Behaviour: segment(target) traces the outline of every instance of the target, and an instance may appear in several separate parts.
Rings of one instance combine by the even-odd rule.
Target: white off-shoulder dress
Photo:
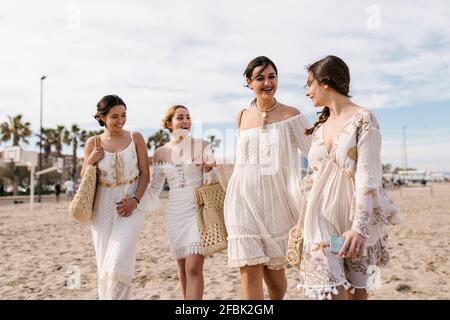
[[[380,152],[381,148],[381,136],[376,116],[365,108],[354,114],[335,139],[329,152],[326,147],[322,125],[314,131],[309,157],[309,164],[312,171],[312,186],[309,193],[304,221],[304,245],[301,266],[299,287],[304,289],[307,296],[322,299],[332,299],[331,293],[338,294],[337,287],[372,289],[379,283],[379,268],[387,265],[389,261],[385,231],[382,225],[399,223],[399,211],[382,189],[381,179],[382,177]],[[330,240],[332,235],[340,235],[349,230],[354,230],[367,239],[363,257],[359,259],[343,259],[330,252]]]
[[[298,114],[288,119],[267,125],[265,129],[255,128],[240,131],[238,137],[234,171],[228,183],[224,205],[224,214],[228,235],[228,267],[238,267],[262,264],[273,270],[285,268],[288,234],[290,229],[294,226],[298,219],[301,206],[301,196],[300,183],[301,179],[300,162],[300,151],[307,154],[311,141],[311,137],[304,134],[305,129],[310,125],[304,115]]]
[[[202,167],[190,162],[185,162],[180,164],[168,163],[153,163],[151,180],[146,192],[145,204],[147,211],[150,211],[158,205],[158,199],[164,185],[166,178],[170,187],[167,206],[165,214],[165,220],[167,236],[171,253],[176,259],[185,259],[188,255],[197,254],[202,254],[202,246],[197,219],[196,188],[202,186],[204,182],[212,183],[216,181],[214,169],[207,173],[203,173]],[[206,148],[204,156],[212,159],[211,153]]]

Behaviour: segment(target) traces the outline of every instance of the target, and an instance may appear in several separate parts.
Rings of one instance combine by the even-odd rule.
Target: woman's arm
[[[149,167],[148,158],[148,154],[146,146],[144,139],[140,133],[136,132],[133,135],[136,146],[138,162],[138,166],[140,174],[139,175],[139,182],[134,196],[140,201],[149,183],[150,179]]]
[[[129,216],[136,208],[140,202],[148,185],[150,180],[148,158],[148,154],[144,139],[140,133],[134,131],[133,135],[133,139],[136,147],[137,158],[139,171],[139,176],[138,185],[136,189],[135,194],[130,198],[126,198],[121,200],[117,211],[119,215],[124,216]]]

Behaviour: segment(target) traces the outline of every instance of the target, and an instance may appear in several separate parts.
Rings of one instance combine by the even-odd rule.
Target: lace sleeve
[[[150,182],[139,205],[139,208],[147,212],[156,209],[159,205],[159,196],[163,188],[166,177],[164,172],[162,166],[158,165],[154,165],[152,169],[152,174]]]
[[[299,114],[294,120],[289,122],[288,125],[289,135],[291,140],[294,144],[302,153],[307,154],[309,151],[311,144],[311,135],[305,135],[305,129],[310,127],[309,123],[307,119],[303,114]]]
[[[355,211],[352,225],[352,229],[360,234],[365,238],[369,237],[368,227],[374,212],[378,207],[375,200],[381,183],[381,137],[378,124],[373,114],[367,112],[362,114],[357,125],[358,134],[357,153],[357,160],[355,178]]]

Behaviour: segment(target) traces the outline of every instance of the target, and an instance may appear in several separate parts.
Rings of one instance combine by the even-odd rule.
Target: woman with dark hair
[[[81,176],[88,166],[97,164],[99,173],[91,228],[96,257],[98,273],[98,291],[99,299],[132,299],[131,286],[135,268],[136,247],[139,233],[144,224],[145,212],[140,203],[149,182],[149,174],[148,155],[145,142],[141,134],[137,132],[132,133],[123,129],[126,122],[126,106],[122,99],[115,95],[109,95],[102,98],[97,105],[96,121],[106,129],[101,135],[89,138],[86,143],[84,161]]]
[[[189,136],[192,125],[191,116],[187,107],[180,105],[174,105],[168,109],[162,121],[163,127],[171,132],[170,141],[155,150],[153,161],[151,182],[147,191],[151,204],[155,206],[166,179],[170,187],[169,196],[165,217],[166,231],[172,256],[176,259],[179,270],[179,279],[183,296],[187,300],[197,300],[202,299],[204,290],[203,266],[204,258],[197,218],[196,189],[203,185],[204,180],[212,182],[215,177],[212,170],[215,165],[215,161],[210,153],[206,142],[201,139],[194,139]]]
[[[302,259],[300,267],[300,285],[308,296],[321,299],[367,299],[367,292],[377,284],[378,268],[387,265],[389,260],[386,240],[387,236],[382,228],[385,223],[398,223],[398,209],[385,194],[381,186],[381,161],[380,157],[381,137],[377,120],[374,114],[368,110],[353,103],[349,97],[350,79],[349,67],[339,58],[334,56],[328,56],[308,66],[307,95],[311,100],[315,107],[324,107],[313,127],[306,130],[306,134],[312,135],[312,142],[309,154],[309,165],[313,172],[309,182],[310,188],[304,220],[304,243]]]
[[[299,215],[301,194],[300,187],[300,160],[299,151],[307,153],[312,140],[303,133],[308,126],[306,118],[295,108],[278,102],[275,98],[278,82],[278,72],[276,66],[269,58],[262,56],[254,59],[249,63],[244,73],[248,88],[253,91],[255,98],[248,109],[242,110],[237,116],[238,140],[234,170],[228,184],[224,206],[225,221],[228,234],[228,263],[230,267],[240,267],[242,295],[244,299],[263,299],[263,278],[267,285],[270,299],[283,299],[287,288],[285,273],[287,243],[289,230],[293,227]]]

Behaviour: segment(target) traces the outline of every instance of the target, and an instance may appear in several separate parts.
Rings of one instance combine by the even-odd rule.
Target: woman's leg
[[[179,276],[181,288],[182,290],[183,298],[186,299],[186,280],[185,261],[187,260],[183,259],[177,259],[178,266],[179,270]]]
[[[352,290],[348,290],[348,300],[367,300],[368,296],[368,295],[365,289],[355,289],[355,292],[352,294],[350,291]]]
[[[269,292],[269,296],[271,300],[281,300],[283,299],[287,289],[287,280],[285,274],[285,269],[277,270],[271,270],[264,266],[263,269],[263,277],[266,284]]]
[[[262,265],[257,265],[253,266],[245,266],[240,268],[241,283],[242,297],[245,300],[263,300],[264,298],[262,281],[263,275],[263,269]]]
[[[194,254],[192,255],[188,255],[185,260],[186,287],[186,291],[185,300],[201,300],[203,297],[204,286],[203,271],[204,255]]]
[[[336,295],[332,294],[332,300],[346,300],[350,299],[348,297],[349,290],[346,289],[342,286],[338,286],[337,289],[339,293]]]

